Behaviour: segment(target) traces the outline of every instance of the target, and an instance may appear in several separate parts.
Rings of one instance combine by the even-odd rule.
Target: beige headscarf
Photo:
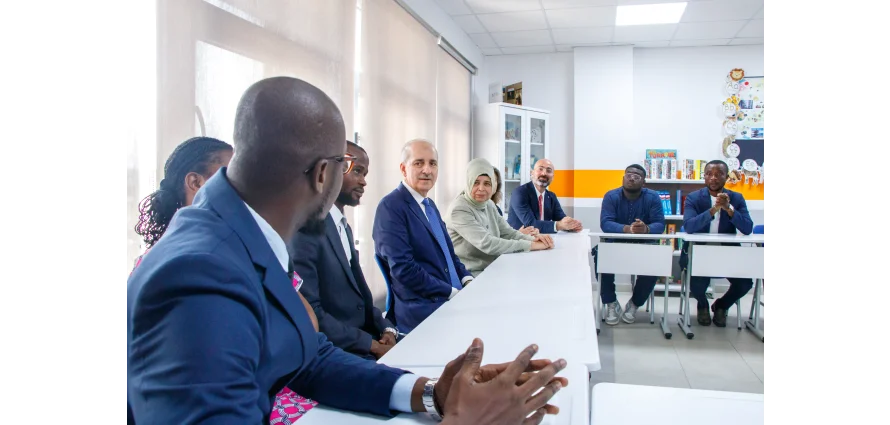
[[[488,200],[481,202],[477,202],[472,196],[472,190],[475,180],[481,175],[486,175],[491,179],[493,188],[496,184],[494,177],[494,173],[492,165],[485,158],[478,158],[469,162],[467,169],[467,184],[465,189],[462,194],[471,204],[477,207],[482,207]]]

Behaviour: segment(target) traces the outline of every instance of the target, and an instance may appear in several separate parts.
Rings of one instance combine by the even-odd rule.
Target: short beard
[[[535,185],[546,189],[548,187],[549,187],[550,182],[542,182],[535,179],[534,182]]]
[[[336,202],[343,205],[353,207],[359,205],[360,201],[355,199],[352,194],[352,192],[347,192],[345,193],[341,192],[337,197]]]

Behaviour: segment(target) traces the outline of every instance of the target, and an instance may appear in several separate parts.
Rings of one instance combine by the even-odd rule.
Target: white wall
[[[575,169],[612,169],[623,168],[628,164],[626,159],[634,149],[632,145],[634,128],[634,48],[630,46],[619,46],[615,47],[577,48],[574,51],[574,67],[575,91],[574,112],[575,116],[574,141]]]
[[[720,145],[723,139],[722,128],[723,118],[721,104],[728,96],[724,90],[725,77],[729,70],[742,67],[748,76],[764,76],[764,54],[763,45],[706,47],[634,49],[634,145],[638,148],[676,148],[681,158],[715,158],[721,156]],[[642,158],[642,154],[637,154],[636,159]]]
[[[496,83],[500,86],[523,82],[523,106],[549,110],[551,119],[550,136],[551,140],[550,157],[557,169],[574,169],[573,136],[574,132],[573,95],[573,53],[552,53],[548,54],[487,56],[476,77],[474,93],[475,117],[474,138],[494,136],[481,134],[479,114],[483,113],[488,102],[488,85]]]

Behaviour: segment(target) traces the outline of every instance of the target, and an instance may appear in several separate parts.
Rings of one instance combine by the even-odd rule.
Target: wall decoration
[[[734,68],[736,69],[731,70],[729,74],[730,79],[733,81],[739,81],[743,79],[745,75],[745,71],[743,69],[739,68]]]
[[[762,165],[764,161],[764,109],[764,76],[746,76],[743,68],[733,68],[726,76],[724,90],[730,97],[722,102],[723,121],[722,128],[724,136],[721,146],[721,151],[730,169],[729,182],[734,183],[742,182],[755,185],[763,183]]]

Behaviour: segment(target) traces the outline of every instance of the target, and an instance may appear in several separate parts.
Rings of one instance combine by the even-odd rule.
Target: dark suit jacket
[[[389,265],[394,299],[395,321],[399,324],[399,332],[409,332],[447,301],[452,289],[446,259],[434,236],[431,225],[421,208],[404,185],[400,183],[399,187],[383,198],[378,205],[373,228],[373,235],[376,253]],[[441,219],[432,225],[440,225],[459,280],[471,275],[454,252],[453,244],[448,235],[445,223]]]
[[[684,212],[683,225],[685,233],[708,233],[712,221],[717,216],[711,216],[709,210],[712,205],[708,188],[703,188],[687,195],[684,205]],[[719,210],[720,219],[718,233],[727,234],[734,234],[740,232],[746,235],[751,234],[753,230],[753,224],[743,196],[739,193],[724,188],[723,192],[728,194],[732,206],[735,211],[732,218],[723,210]],[[683,245],[680,261],[681,268],[688,263],[688,242]]]
[[[164,237],[152,248],[128,280],[127,314],[128,424],[267,424],[275,395],[284,385],[301,395],[341,409],[390,415],[389,401],[394,384],[404,371],[383,366],[347,353],[333,346],[322,333],[317,333],[289,278],[245,204],[229,183],[224,167],[198,192],[193,207],[183,208],[175,215]]]
[[[299,232],[293,237],[289,247],[295,270],[303,280],[300,291],[312,307],[318,319],[320,329],[335,346],[361,356],[370,356],[371,340],[379,340],[386,327],[395,327],[383,317],[381,311],[373,306],[373,298],[361,269],[357,252],[354,247],[351,230],[347,225],[347,234],[349,238],[352,261],[347,260],[336,226],[329,213],[325,221],[325,235],[318,236],[308,235]]]
[[[561,220],[566,217],[556,196],[550,191],[545,192],[544,201],[544,220],[540,220],[540,211],[538,203],[538,195],[533,183],[529,182],[516,188],[512,193],[508,210],[508,222],[514,229],[518,229],[524,226],[532,226],[538,229],[542,233],[556,233],[555,228],[555,222]]]

